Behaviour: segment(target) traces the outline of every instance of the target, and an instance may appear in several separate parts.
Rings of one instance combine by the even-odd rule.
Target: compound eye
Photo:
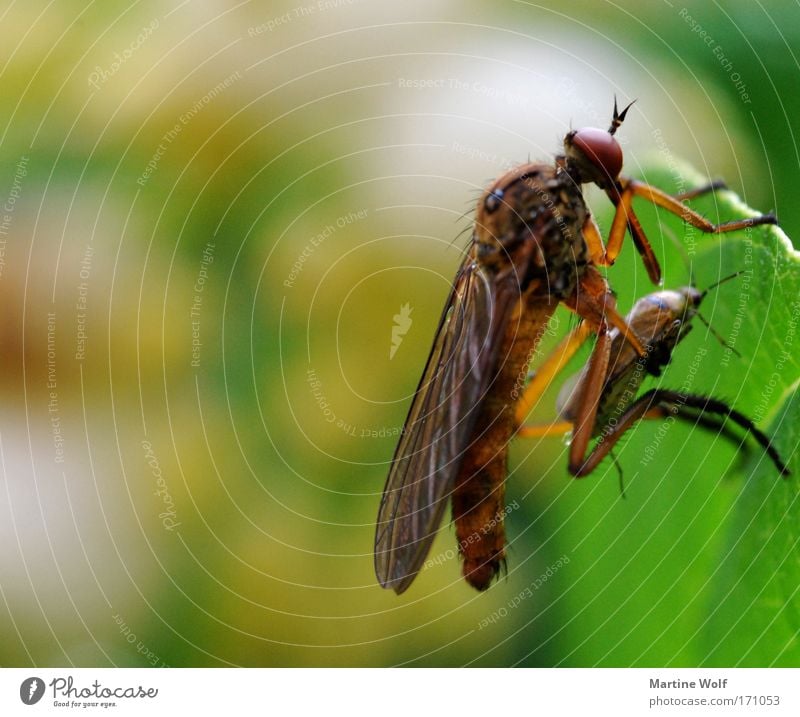
[[[574,133],[572,140],[573,145],[581,151],[590,162],[613,180],[617,178],[622,170],[623,160],[622,150],[618,142],[609,132],[595,128],[583,128]]]
[[[498,188],[488,194],[484,202],[484,209],[488,214],[492,214],[499,208],[502,203],[504,195],[504,191]]]

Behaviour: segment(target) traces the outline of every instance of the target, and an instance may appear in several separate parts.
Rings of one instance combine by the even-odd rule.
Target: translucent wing
[[[379,510],[375,543],[375,569],[380,584],[401,594],[409,586],[421,568],[442,519],[464,452],[468,447],[481,399],[491,382],[503,331],[520,294],[517,281],[499,281],[468,256],[461,266],[439,324],[435,340],[403,429],[392,463]]]

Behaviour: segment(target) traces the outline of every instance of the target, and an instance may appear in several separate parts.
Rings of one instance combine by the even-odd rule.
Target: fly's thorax
[[[638,301],[625,319],[646,347],[647,354],[644,358],[648,372],[656,376],[660,375],[662,368],[668,363],[677,344],[690,330],[692,321],[703,295],[692,287],[685,287],[676,291],[662,291],[649,294]],[[622,343],[625,340],[621,337],[615,337],[615,341]]]
[[[539,280],[545,292],[557,299],[572,294],[589,260],[588,250],[582,235],[582,227],[587,217],[587,209],[579,188],[566,173],[553,166],[538,164],[524,164],[504,174],[488,187],[478,203],[474,240],[479,261],[496,272],[515,271],[524,290],[534,278]]]
[[[629,322],[638,320],[639,316],[650,317],[653,311],[657,310],[674,318],[680,318],[684,317],[691,318],[695,313],[702,299],[702,295],[695,287],[684,287],[677,290],[665,290],[652,293],[638,300],[635,304],[627,318]]]

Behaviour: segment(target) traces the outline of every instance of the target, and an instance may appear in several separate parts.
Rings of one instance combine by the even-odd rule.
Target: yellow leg
[[[523,425],[518,429],[517,436],[527,438],[561,436],[573,430],[573,423],[566,421],[562,421],[549,424]]]
[[[611,339],[608,330],[600,330],[597,335],[597,341],[589,361],[587,371],[583,379],[574,422],[575,426],[569,454],[569,470],[572,474],[577,476],[582,474],[585,458],[591,438],[594,432],[600,398],[608,373],[611,348]]]
[[[649,277],[653,283],[659,284],[661,277],[661,269],[643,229],[632,207],[632,200],[635,192],[632,180],[621,180],[620,187],[608,187],[607,192],[608,198],[615,204],[616,209],[606,248],[606,253],[602,263],[606,266],[612,266],[621,249],[627,227],[631,235],[635,246],[642,258]]]
[[[606,257],[606,249],[599,229],[592,215],[588,215],[582,228],[582,232],[583,236],[592,258],[593,263],[599,265],[603,265]]]
[[[575,354],[581,346],[592,333],[590,326],[586,321],[582,321],[566,335],[535,372],[519,400],[515,410],[516,424],[520,426],[555,377]]]
[[[683,201],[691,199],[719,190],[726,190],[728,187],[722,180],[716,180],[707,184],[679,194],[673,195],[676,200]]]
[[[634,195],[645,199],[663,208],[681,218],[686,222],[706,233],[718,234],[764,224],[777,224],[777,219],[772,215],[763,215],[730,221],[715,225],[704,217],[684,204],[678,199],[652,186],[633,180],[627,180],[626,191],[630,191]]]

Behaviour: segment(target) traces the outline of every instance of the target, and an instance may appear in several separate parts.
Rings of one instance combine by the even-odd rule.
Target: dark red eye
[[[572,137],[572,144],[583,153],[590,162],[613,180],[617,178],[621,172],[623,161],[623,155],[621,147],[614,137],[607,131],[596,128],[587,127],[577,130]]]

